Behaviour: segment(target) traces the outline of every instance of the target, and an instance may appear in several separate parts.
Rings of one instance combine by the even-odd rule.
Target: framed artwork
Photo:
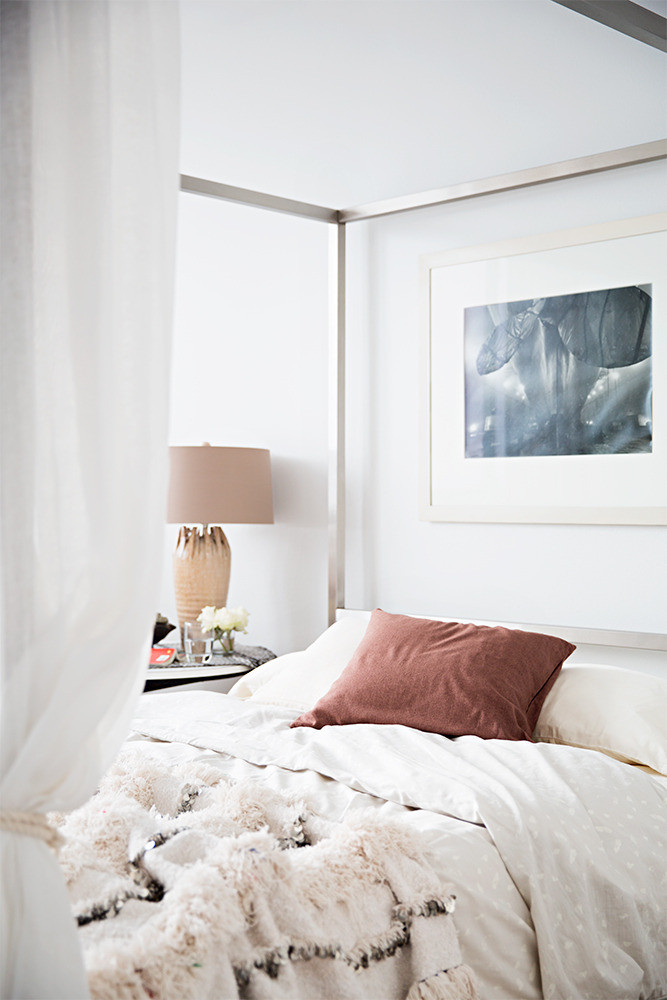
[[[424,318],[421,435],[421,519],[439,521],[617,524],[667,524],[667,213],[523,239],[456,250],[420,258]]]

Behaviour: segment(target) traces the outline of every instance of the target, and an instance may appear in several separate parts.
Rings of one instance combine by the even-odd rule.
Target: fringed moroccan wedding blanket
[[[279,794],[253,781],[232,782],[211,765],[193,762],[169,768],[153,759],[127,752],[104,778],[97,794],[81,809],[57,819],[66,842],[60,853],[82,941],[93,1000],[223,1000],[229,998],[333,1000],[337,998],[433,1000],[476,1000],[471,971],[462,964],[453,919],[454,899],[427,862],[423,842],[404,826],[367,819],[333,825],[310,813],[305,803]]]

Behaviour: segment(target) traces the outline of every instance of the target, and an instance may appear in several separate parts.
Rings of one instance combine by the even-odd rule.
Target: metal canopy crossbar
[[[331,223],[338,223],[340,214],[337,210],[284,198],[187,175],[181,175],[180,182],[181,190],[218,199],[266,209],[274,211]]]
[[[667,139],[640,144],[477,180],[344,209],[336,209],[281,197],[188,175],[181,175],[180,184],[182,191],[334,224],[344,224],[478,197],[606,171],[667,158]]]
[[[335,621],[336,611],[345,607],[345,280],[345,237],[347,224],[379,217],[592,174],[634,165],[667,159],[667,139],[665,139],[524,170],[342,210],[310,204],[186,175],[181,176],[182,191],[324,222],[330,226],[329,257],[329,338],[328,529],[329,533],[328,562],[328,611],[330,624]]]
[[[509,173],[481,180],[467,182],[413,195],[399,197],[340,211],[338,221],[346,223],[489,195],[602,172],[625,166],[631,166],[665,158],[667,154],[667,140],[660,140]]]

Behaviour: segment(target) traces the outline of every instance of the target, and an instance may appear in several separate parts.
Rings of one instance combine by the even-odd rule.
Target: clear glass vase
[[[224,632],[220,637],[221,651],[223,655],[231,655],[234,651],[235,638],[232,632]]]

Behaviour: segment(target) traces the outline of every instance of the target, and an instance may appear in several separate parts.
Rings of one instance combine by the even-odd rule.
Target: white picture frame
[[[667,525],[667,212],[649,216],[422,256],[420,260],[421,301],[423,310],[420,457],[420,518],[427,521]],[[466,421],[466,391],[470,405],[470,358],[465,357],[466,319],[470,354],[470,318],[473,308],[512,304],[522,300],[556,302],[559,297],[634,286],[651,290],[652,353],[648,361],[651,392],[647,451],[640,453],[493,454],[476,457],[466,454],[475,424]],[[612,369],[599,368],[597,378],[609,377]]]

